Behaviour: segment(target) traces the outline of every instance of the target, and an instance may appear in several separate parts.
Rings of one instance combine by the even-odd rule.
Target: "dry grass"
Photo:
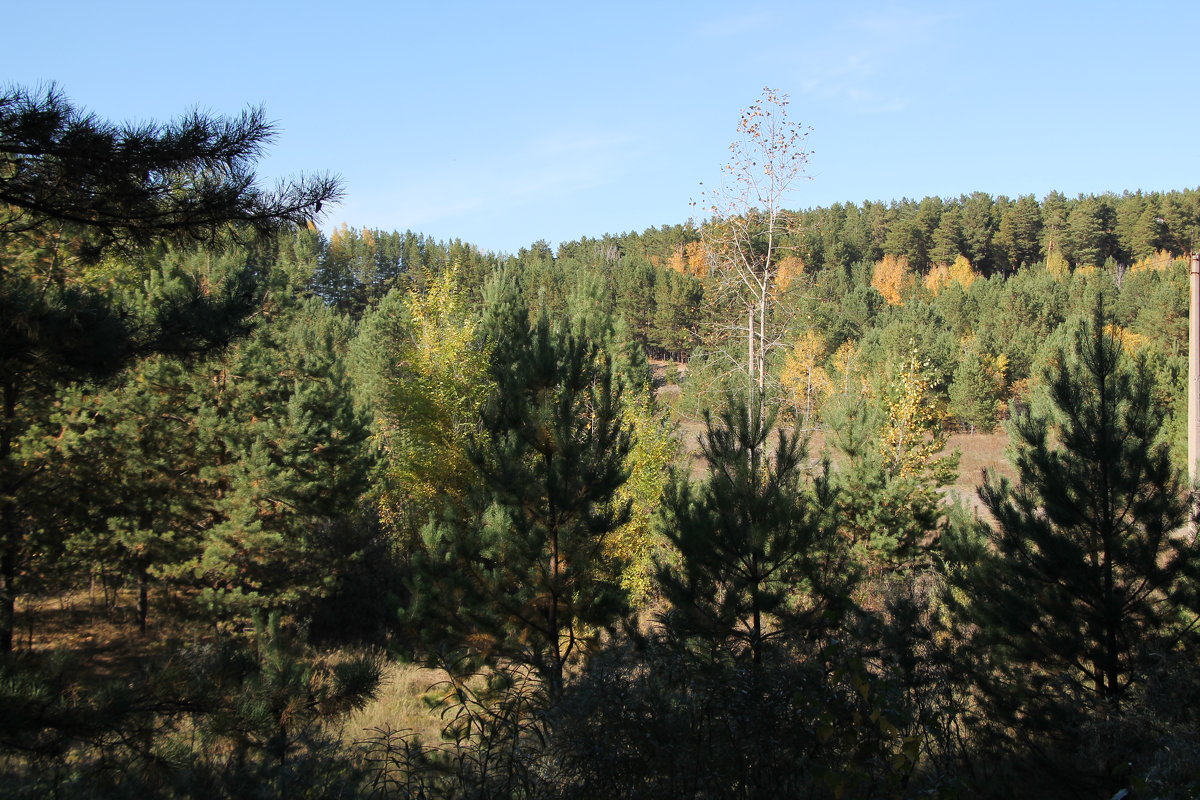
[[[962,433],[949,436],[943,455],[958,450],[960,455],[958,478],[945,491],[948,501],[958,500],[977,513],[983,510],[977,493],[984,469],[990,469],[1000,476],[1015,479],[1016,473],[1007,457],[1008,437],[1005,432],[993,433]],[[695,480],[706,476],[706,463],[699,451],[699,440],[704,430],[703,422],[693,419],[684,419],[679,422],[679,434],[683,443],[683,466]],[[812,457],[819,457],[826,449],[826,438],[823,431],[810,433],[808,450]],[[834,468],[838,467],[838,453],[830,452]]]
[[[57,651],[68,651],[97,680],[136,674],[140,664],[149,662],[183,642],[200,640],[213,635],[212,629],[189,620],[179,609],[187,603],[177,596],[165,597],[158,590],[151,593],[151,609],[145,635],[139,630],[136,619],[136,595],[131,589],[113,592],[108,609],[101,593],[79,590],[47,595],[25,595],[18,598],[14,643],[15,649],[43,653]]]
[[[61,650],[71,652],[96,680],[135,674],[138,664],[153,658],[182,641],[193,641],[212,635],[211,628],[190,622],[171,612],[175,603],[166,602],[155,594],[149,629],[145,637],[138,631],[132,608],[135,602],[134,593],[123,591],[116,594],[114,608],[106,614],[103,601],[84,590],[52,596],[22,597],[19,602],[17,648],[42,652]],[[340,724],[346,741],[362,740],[370,729],[410,730],[429,743],[438,742],[443,725],[438,711],[431,710],[424,699],[430,688],[445,678],[444,672],[399,662],[388,662],[385,667],[383,681],[376,699]]]
[[[949,436],[943,455],[956,450],[960,452],[959,476],[953,487],[965,492],[972,492],[981,482],[981,474],[984,469],[993,469],[1000,475],[1012,478],[1016,475],[1006,456],[1008,441],[1007,433],[962,433]],[[683,457],[690,460],[690,468],[693,475],[703,474],[705,463],[699,451],[699,440],[704,431],[704,422],[694,419],[684,419],[679,422],[678,432],[683,444]],[[809,433],[808,451],[814,457],[820,455],[826,449],[826,433],[820,430]],[[834,451],[831,455],[836,468],[839,455]]]
[[[960,451],[959,476],[954,486],[961,491],[973,491],[982,483],[982,474],[985,469],[993,470],[997,475],[1015,479],[1016,473],[1006,455],[1008,444],[1008,435],[1001,432],[988,434],[981,433],[965,434],[957,434],[949,437],[946,450],[950,452],[956,450]]]
[[[958,479],[945,490],[947,499],[960,501],[975,514],[990,519],[978,496],[978,488],[982,483],[984,470],[990,470],[1001,477],[1016,478],[1016,473],[1006,455],[1008,440],[1006,433],[967,433],[950,436],[945,452],[959,451],[960,455]]]
[[[398,662],[389,662],[384,671],[384,679],[376,699],[364,708],[350,716],[344,723],[343,736],[349,741],[363,739],[374,729],[408,730],[418,734],[422,740],[432,743],[439,742],[443,724],[439,712],[430,708],[424,698],[432,686],[445,679],[445,674],[441,671]]]

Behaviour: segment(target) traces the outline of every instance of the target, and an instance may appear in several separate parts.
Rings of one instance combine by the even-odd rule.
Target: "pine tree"
[[[955,416],[974,430],[989,433],[995,426],[998,407],[1001,399],[1002,378],[988,368],[989,363],[995,361],[976,345],[964,352],[949,389],[950,407]]]
[[[425,552],[418,562],[409,617],[420,627],[430,654],[458,650],[477,660],[523,664],[537,671],[553,697],[561,693],[566,665],[581,656],[601,630],[612,625],[627,609],[627,594],[620,584],[621,566],[608,555],[606,541],[629,517],[629,504],[615,501],[615,494],[629,476],[625,464],[631,436],[621,422],[621,400],[608,359],[600,356],[597,347],[565,326],[555,328],[544,315],[532,326],[513,276],[502,272],[492,285],[486,326],[491,350],[489,373],[496,390],[482,410],[480,424],[484,433],[468,450],[480,480],[475,492],[424,531]]]
[[[1029,266],[1040,260],[1041,250],[1040,239],[1042,228],[1042,222],[1039,208],[1036,199],[1031,195],[1024,195],[1005,209],[1001,217],[998,236],[999,243],[1006,253],[1008,263],[1013,270]]]
[[[713,652],[728,652],[759,664],[771,645],[821,628],[846,595],[846,564],[841,560],[832,521],[833,493],[822,475],[817,475],[811,486],[805,486],[805,450],[799,438],[780,430],[773,449],[769,443],[775,429],[761,402],[749,407],[732,399],[716,420],[706,415],[706,432],[700,446],[708,465],[708,479],[697,488],[679,477],[665,495],[662,516],[663,531],[678,553],[678,565],[665,560],[658,571],[664,597],[671,603],[668,625]]]
[[[235,349],[208,382],[195,388],[208,399],[196,405],[211,458],[203,473],[214,489],[212,507],[215,523],[206,532],[203,552],[192,566],[212,606],[220,611],[259,608],[300,610],[329,591],[342,570],[320,535],[326,526],[355,513],[365,489],[371,462],[366,447],[367,423],[355,408],[341,360],[348,334],[343,320],[312,297],[287,310]]]
[[[1041,209],[1043,225],[1041,236],[1041,251],[1047,260],[1053,252],[1065,258],[1064,252],[1070,250],[1070,245],[1068,229],[1068,218],[1069,210],[1066,199],[1062,193],[1053,190],[1042,200]]]
[[[930,258],[933,264],[940,264],[949,265],[963,250],[961,224],[961,211],[954,205],[945,210],[932,236],[931,243]]]
[[[116,125],[74,106],[56,85],[35,93],[16,87],[0,92],[0,234],[48,228],[61,223],[76,226],[86,234],[84,249],[94,255],[106,247],[141,245],[172,237],[209,237],[232,222],[243,222],[264,232],[310,221],[321,209],[322,204],[336,200],[341,193],[337,179],[323,177],[297,180],[272,191],[262,189],[252,169],[263,148],[273,140],[277,131],[261,109],[250,109],[237,118],[214,118],[194,111],[176,122]]]
[[[56,433],[58,455],[63,461],[56,467],[71,483],[63,518],[74,518],[67,544],[74,557],[83,558],[91,567],[134,579],[138,594],[137,615],[140,632],[147,632],[151,584],[177,571],[181,564],[195,557],[210,508],[207,484],[199,477],[205,454],[197,445],[196,416],[190,403],[191,385],[182,362],[160,356],[137,365],[119,386],[100,391],[67,393],[62,400],[64,418]]]
[[[944,412],[927,376],[929,364],[913,348],[891,382],[882,407],[853,391],[831,409],[830,419],[836,445],[848,458],[834,480],[842,490],[838,497],[839,527],[860,560],[873,569],[907,567],[936,540],[943,526],[947,510],[939,488],[953,480],[957,470],[958,454],[939,455],[945,446]]]
[[[976,192],[962,198],[962,232],[963,254],[983,275],[991,275],[995,270],[995,249],[993,241],[998,230],[995,203],[989,195],[983,192]]]
[[[1064,253],[1075,268],[1086,266],[1102,266],[1107,258],[1116,253],[1117,245],[1113,229],[1115,222],[1115,211],[1107,200],[1091,196],[1087,196],[1076,202],[1068,217],[1068,229],[1070,248]]]
[[[166,241],[195,240],[214,242],[232,228],[266,233],[311,221],[341,190],[333,178],[300,179],[274,191],[264,189],[253,173],[254,163],[276,132],[259,109],[229,120],[194,112],[171,124],[115,125],[73,106],[56,86],[39,93],[16,88],[0,92],[0,494],[0,653],[11,650],[19,575],[31,556],[30,537],[47,526],[29,516],[42,467],[18,458],[22,439],[45,423],[55,394],[66,386],[97,378],[109,378],[136,359],[155,352],[192,353],[217,346],[245,330],[243,321],[260,299],[254,284],[262,271],[247,269],[231,292],[200,284],[177,286],[180,291],[148,318],[122,305],[120,290],[153,278],[155,260],[131,258],[160,248]],[[132,259],[114,270],[100,258],[117,251]]]
[[[1194,591],[1195,545],[1179,534],[1188,517],[1188,496],[1162,437],[1163,420],[1145,362],[1122,353],[1098,302],[1090,323],[1076,332],[1074,353],[1063,351],[1044,376],[1051,405],[1043,412],[1027,412],[1017,417],[1013,427],[1018,483],[988,477],[980,496],[996,522],[948,537],[950,561],[963,564],[950,572],[951,602],[959,620],[972,625],[980,659],[976,676],[997,720],[1028,735],[1077,736],[1078,715],[1119,714],[1134,688],[1144,681],[1156,654],[1169,653],[1188,631],[1183,618],[1200,610]]]

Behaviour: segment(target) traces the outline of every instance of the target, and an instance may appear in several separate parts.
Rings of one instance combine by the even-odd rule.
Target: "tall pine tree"
[[[1045,377],[1051,408],[1018,416],[1013,425],[1018,483],[989,477],[980,494],[996,523],[977,522],[973,536],[960,532],[949,540],[949,556],[964,567],[950,571],[951,603],[961,621],[970,624],[980,656],[976,676],[997,720],[1035,738],[1073,739],[1082,720],[1121,713],[1133,689],[1145,679],[1155,658],[1171,651],[1188,631],[1184,618],[1200,610],[1193,586],[1197,547],[1181,534],[1188,519],[1188,495],[1162,436],[1163,414],[1154,401],[1154,388],[1144,361],[1124,354],[1097,302],[1091,322],[1077,331],[1074,353],[1062,352]],[[1113,765],[1096,765],[1103,773]]]
[[[500,274],[492,287],[490,311],[485,323],[491,343],[490,375],[496,391],[481,412],[482,435],[468,448],[481,482],[472,494],[425,533],[425,552],[414,579],[412,618],[419,623],[432,651],[460,650],[481,661],[517,663],[533,668],[554,697],[561,693],[566,666],[581,654],[599,631],[612,625],[627,609],[627,594],[620,584],[621,565],[608,554],[605,540],[629,518],[628,504],[615,501],[615,494],[629,476],[625,463],[632,442],[621,420],[621,397],[613,379],[610,361],[591,342],[574,334],[568,325],[556,329],[544,315],[531,326],[522,296],[510,274]]]

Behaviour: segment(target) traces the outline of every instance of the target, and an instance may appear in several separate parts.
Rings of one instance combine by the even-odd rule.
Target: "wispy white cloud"
[[[371,199],[372,207],[383,209],[393,225],[412,228],[428,227],[473,215],[504,216],[536,203],[569,202],[571,198],[619,179],[625,158],[639,140],[628,133],[559,130],[541,134],[504,150],[497,150],[488,158],[460,158],[423,169],[398,182],[391,191]]]
[[[903,77],[911,66],[920,63],[936,50],[937,42],[955,18],[955,13],[930,13],[889,5],[884,8],[857,10],[847,15],[826,20],[824,25],[808,28],[798,40],[776,50],[776,63],[792,72],[799,92],[833,102],[854,113],[873,115],[904,111],[910,104],[910,90]]]
[[[909,102],[905,95],[877,85],[873,77],[877,73],[871,61],[860,54],[851,54],[840,64],[826,64],[824,68],[805,68],[798,85],[801,92],[835,102],[856,113],[869,115],[899,112],[905,109]]]

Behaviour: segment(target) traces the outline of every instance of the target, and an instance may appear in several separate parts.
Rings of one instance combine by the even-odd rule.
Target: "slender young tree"
[[[725,325],[745,335],[748,390],[761,393],[765,385],[768,352],[780,346],[783,327],[773,320],[773,303],[779,291],[778,278],[787,236],[794,232],[793,218],[782,205],[798,180],[804,179],[809,153],[804,146],[809,130],[787,118],[788,95],[766,87],[761,98],[742,112],[737,138],[730,146],[730,160],[723,168],[725,183],[703,194],[704,210],[711,215],[701,232],[717,269],[714,277],[721,286],[718,299],[745,322],[726,321]]]
[[[421,627],[431,651],[462,650],[481,660],[529,665],[539,674],[553,697],[561,693],[565,670],[601,629],[611,626],[627,609],[627,594],[620,584],[621,567],[605,548],[608,537],[628,520],[629,506],[614,499],[629,475],[625,463],[632,442],[621,420],[621,396],[613,380],[610,361],[591,342],[575,335],[568,325],[556,329],[544,315],[532,326],[515,281],[502,273],[494,285],[485,326],[490,340],[490,375],[496,390],[481,412],[482,435],[469,447],[469,455],[479,474],[479,486],[461,505],[425,531],[425,552],[414,579],[412,617]]]
[[[479,311],[470,301],[455,265],[436,276],[427,276],[424,291],[391,292],[364,317],[351,350],[356,382],[375,419],[375,438],[382,452],[383,471],[377,487],[381,516],[410,544],[418,538],[420,529],[448,498],[462,499],[476,480],[476,472],[467,455],[467,439],[477,426],[480,408],[490,392],[486,352],[481,342]]]
[[[672,609],[665,619],[685,635],[719,652],[725,650],[759,664],[772,643],[827,625],[833,615],[828,613],[847,597],[848,572],[832,523],[833,492],[820,474],[810,487],[804,481],[805,450],[797,437],[780,430],[772,449],[773,417],[765,412],[761,401],[749,406],[732,399],[716,421],[708,416],[700,450],[708,462],[709,478],[697,488],[680,477],[668,490],[663,507],[663,531],[678,553],[678,563],[666,560],[659,567],[659,581]]]

